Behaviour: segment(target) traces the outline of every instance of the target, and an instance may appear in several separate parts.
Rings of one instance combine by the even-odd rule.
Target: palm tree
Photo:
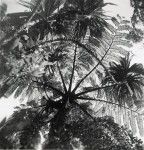
[[[113,101],[119,102],[120,105],[124,105],[126,104],[131,107],[132,106],[135,104],[136,105],[142,99],[143,95],[143,91],[144,79],[143,77],[144,73],[144,69],[142,65],[143,64],[139,64],[135,63],[132,65],[130,64],[131,62],[130,56],[129,55],[125,57],[121,57],[119,63],[112,62],[110,65],[109,70],[111,74],[118,83],[123,83],[120,85],[118,85],[114,87],[107,90],[107,96]],[[103,85],[106,85],[113,84],[113,82],[109,76],[109,75],[106,74],[105,78],[103,80]]]

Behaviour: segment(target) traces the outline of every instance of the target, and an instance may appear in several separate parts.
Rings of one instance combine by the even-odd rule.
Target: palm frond
[[[144,81],[143,74],[143,70],[141,67],[139,70],[139,65],[137,64],[130,65],[130,58],[126,56],[126,57],[121,59],[119,63],[113,63],[113,66],[112,63],[109,69],[111,73],[117,82],[123,82],[125,81],[126,83],[119,85],[114,88],[106,89],[106,97],[109,99],[113,100],[117,102],[121,105],[125,105],[125,104],[130,107],[136,106],[137,108],[137,101],[139,101],[139,99],[142,103],[143,92],[142,87],[143,89],[143,79]],[[114,82],[109,78],[111,77],[106,76],[103,81],[103,84],[105,85],[109,84],[111,84]],[[133,67],[138,67],[138,70],[134,71]],[[131,67],[132,65],[132,70],[130,69]]]
[[[128,55],[129,52],[125,49],[122,47],[125,46],[127,47],[132,46],[131,42],[126,39],[127,34],[126,31],[130,29],[128,28],[131,28],[129,24],[127,24],[127,29],[123,28],[122,30],[121,27],[122,25],[123,27],[123,20],[121,19],[119,20],[115,18],[112,18],[112,22],[115,23],[115,26],[110,25],[109,24],[108,29],[110,28],[110,31],[105,31],[102,36],[103,38],[99,40],[99,45],[98,47],[95,41],[91,36],[90,41],[90,47],[93,52],[99,56],[96,57],[102,58],[104,55],[106,53],[105,57],[103,59],[103,64],[107,66],[111,59],[111,61],[113,61],[117,62],[118,61],[120,56],[124,56]],[[107,51],[107,54],[106,52]]]
[[[62,84],[63,82],[64,91],[67,92],[67,90],[64,80],[64,78],[61,71],[59,66],[57,62],[57,64],[58,68],[60,76],[61,76]]]
[[[77,45],[75,45],[74,55],[73,64],[72,72],[70,80],[69,91],[71,91],[73,78],[74,76],[75,67],[76,59],[77,49]]]
[[[1,129],[6,122],[6,116],[0,123],[0,127]]]

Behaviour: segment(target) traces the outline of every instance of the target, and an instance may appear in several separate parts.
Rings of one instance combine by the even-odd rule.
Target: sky
[[[15,94],[13,94],[8,98],[1,98],[0,101],[0,121],[5,117],[7,117],[11,115],[13,113],[14,109],[15,106],[19,105],[19,103],[18,99],[14,99],[13,96]]]
[[[132,6],[131,8],[130,6],[130,0],[105,0],[105,2],[110,3],[116,4],[114,5],[110,5],[106,6],[106,10],[110,16],[117,16],[115,15],[120,14],[122,16],[126,17],[128,20],[130,18],[133,12]]]
[[[0,0],[1,2],[2,4],[2,2],[6,3],[8,7],[7,10],[8,13],[17,12],[21,12],[26,10],[26,8],[22,6],[17,2],[20,0]]]

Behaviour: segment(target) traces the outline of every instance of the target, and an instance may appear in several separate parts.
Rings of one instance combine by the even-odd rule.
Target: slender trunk
[[[66,118],[69,111],[69,109],[64,107],[60,108],[52,121],[50,125],[50,129],[48,137],[48,141],[46,141],[46,143],[43,148],[46,149],[72,149],[71,145],[69,144],[70,142],[70,136],[69,132],[66,128]]]

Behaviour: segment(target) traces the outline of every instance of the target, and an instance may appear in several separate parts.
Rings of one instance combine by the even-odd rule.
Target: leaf
[[[120,45],[125,46],[129,48],[133,47],[132,46],[132,45],[129,41],[123,40],[119,41],[114,41],[114,46]]]
[[[135,118],[137,119],[137,123],[139,130],[140,135],[143,137],[144,135],[144,123],[143,116],[139,116],[139,115]]]
[[[121,25],[119,28],[120,31],[126,30],[129,31],[133,28],[128,25],[126,23],[125,25]]]
[[[128,55],[129,52],[125,49],[121,47],[117,46],[113,47],[111,49],[112,52],[122,55],[120,56],[124,56]]]
[[[113,23],[114,23],[116,27],[118,27],[120,23],[118,22],[117,18],[113,17],[111,18],[113,19],[111,19]]]
[[[8,50],[12,50],[15,49],[19,44],[19,40],[21,39],[17,38],[13,38],[13,39],[9,41],[5,44],[3,45],[4,51],[4,53],[9,54],[10,51]]]
[[[4,96],[7,96],[5,95],[8,90],[10,86],[8,84],[4,84],[0,89],[0,98]]]
[[[9,97],[12,93],[13,94],[14,91],[18,88],[19,84],[19,82],[18,81],[14,81],[16,82],[12,82],[9,86],[8,84],[9,87],[5,93],[5,96]]]
[[[65,0],[45,0],[43,4],[45,5],[43,5],[44,9],[45,13],[46,13],[46,17],[48,17],[57,9],[63,4],[65,3]]]
[[[14,98],[18,98],[22,93],[23,91],[27,86],[27,84],[23,83],[25,84],[20,85],[17,89],[15,93]]]
[[[127,56],[125,55],[129,53],[128,52],[127,48],[131,47],[132,45],[130,41],[126,39],[126,36],[129,34],[125,31],[127,31],[127,29],[123,28],[123,30],[121,30],[120,26],[124,26],[121,23],[122,18],[119,22],[117,18],[116,20],[114,20],[117,25],[115,27],[111,25],[111,30],[109,31],[104,32],[102,36],[102,39],[99,40],[99,45],[96,45],[97,43],[93,37],[91,37],[90,42],[91,42],[89,47],[94,51],[95,51],[95,54],[97,54],[97,57],[103,59],[102,61],[105,62],[105,65],[109,63],[109,62],[113,60],[113,61],[117,62],[118,61],[120,56]],[[128,24],[127,27],[128,29]]]
[[[136,63],[132,65],[129,69],[129,71],[133,72],[144,75],[144,70],[143,65],[139,63]]]
[[[7,118],[5,117],[0,123],[0,127],[1,129],[6,122]]]
[[[137,129],[136,120],[134,114],[132,113],[130,117],[130,123],[131,129],[134,135],[137,133]]]

